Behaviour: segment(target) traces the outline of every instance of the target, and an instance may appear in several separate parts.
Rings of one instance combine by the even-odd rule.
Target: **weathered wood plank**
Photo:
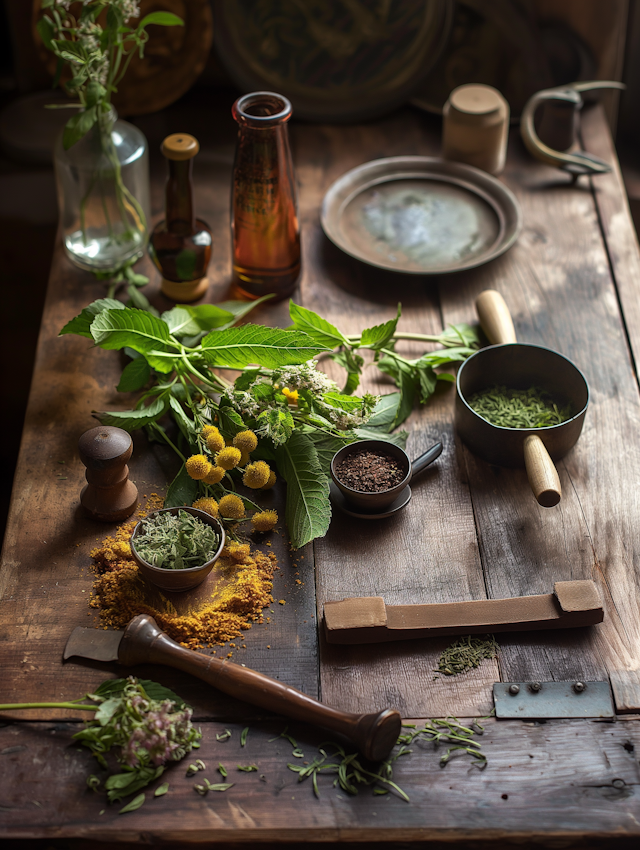
[[[510,165],[505,180],[520,198],[526,226],[517,244],[505,257],[473,274],[462,275],[456,288],[441,287],[444,317],[450,322],[473,318],[473,300],[482,289],[490,287],[501,290],[514,316],[518,340],[546,345],[570,357],[584,372],[591,387],[591,404],[580,440],[559,466],[564,498],[556,509],[539,508],[528,490],[525,472],[491,467],[465,450],[458,458],[468,471],[488,589],[493,597],[539,592],[551,581],[569,578],[594,578],[606,605],[604,623],[586,632],[536,638],[523,644],[517,637],[501,641],[503,678],[566,678],[610,674],[618,710],[630,710],[640,706],[637,672],[640,662],[640,598],[638,588],[638,564],[636,491],[640,477],[640,457],[634,448],[640,411],[638,395],[603,240],[597,226],[597,211],[587,185],[572,187],[565,176],[547,167],[526,162],[516,139],[510,150]]]
[[[302,841],[312,836],[318,842],[404,842],[424,845],[439,841],[471,847],[470,841],[495,841],[494,846],[537,842],[542,846],[565,846],[607,834],[610,848],[640,837],[640,773],[637,756],[640,747],[640,722],[637,717],[624,722],[552,721],[543,725],[489,720],[481,742],[489,763],[483,772],[471,767],[467,756],[453,758],[443,770],[432,744],[417,745],[394,765],[394,779],[410,798],[409,804],[392,794],[378,798],[366,787],[354,798],[332,787],[332,776],[319,778],[320,799],[314,797],[310,781],[299,784],[286,763],[297,762],[284,738],[268,741],[283,730],[284,720],[251,725],[244,749],[238,744],[242,724],[206,723],[199,755],[207,769],[195,777],[185,777],[185,762],[169,768],[160,781],[169,781],[168,795],[154,800],[149,791],[143,808],[124,816],[117,814],[122,805],[107,805],[104,792],[89,793],[85,781],[90,772],[105,777],[89,754],[70,744],[75,724],[17,723],[0,729],[0,826],[4,840],[37,837],[61,840],[70,837],[106,842],[179,843],[183,846],[242,842],[261,843]],[[220,761],[226,766],[233,789],[200,797],[192,787],[204,776],[215,782]],[[288,727],[308,761],[323,738],[298,724]],[[259,772],[242,774],[236,764],[256,764]],[[214,736],[227,727],[233,736],[222,744]]]
[[[443,454],[431,470],[412,485],[412,502],[399,516],[373,523],[335,513],[328,537],[315,543],[318,608],[320,618],[323,602],[350,596],[382,595],[389,604],[478,599],[486,596],[478,554],[474,521],[466,480],[453,465],[452,393],[439,393],[423,411],[414,412],[409,422],[409,454],[415,458],[439,439],[446,445]],[[378,157],[406,154],[437,155],[439,142],[420,114],[406,110],[399,116],[372,124],[342,128],[296,127],[297,172],[302,184],[301,201],[306,269],[301,292],[303,305],[320,313],[346,333],[355,333],[393,317],[398,300],[403,304],[401,330],[437,334],[443,329],[433,280],[378,271],[346,257],[325,239],[317,217],[322,198],[332,181],[353,166]],[[472,674],[455,679],[434,675],[439,654],[450,640],[427,640],[382,646],[344,647],[321,645],[321,694],[326,701],[362,711],[390,705],[406,715],[429,713],[487,713],[491,706],[490,685],[499,678],[496,663],[486,662]],[[366,371],[362,389],[374,392],[391,392],[395,387],[372,368]],[[397,351],[415,358],[428,347],[401,342]],[[343,376],[328,369],[339,381]]]

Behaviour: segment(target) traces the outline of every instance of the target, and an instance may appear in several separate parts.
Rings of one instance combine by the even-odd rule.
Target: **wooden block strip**
[[[325,633],[329,643],[354,644],[448,635],[554,628],[584,627],[602,622],[605,614],[595,585],[592,581],[556,582],[553,594],[538,595],[494,600],[479,600],[450,603],[386,606],[381,597],[366,597],[327,602],[324,606]]]

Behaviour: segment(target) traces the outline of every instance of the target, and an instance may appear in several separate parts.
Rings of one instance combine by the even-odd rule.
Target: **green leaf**
[[[153,12],[145,16],[138,25],[138,30],[142,29],[150,24],[154,24],[164,26],[184,26],[184,21],[174,13],[157,11],[158,12]]]
[[[290,301],[290,316],[296,328],[305,332],[317,343],[328,349],[332,349],[342,345],[349,346],[348,340],[336,327],[314,312]]]
[[[330,358],[347,370],[347,379],[343,391],[346,394],[350,394],[356,390],[360,382],[360,377],[364,363],[364,359],[359,355],[354,353],[349,347],[341,351],[331,353]]]
[[[257,418],[257,424],[254,430],[257,435],[271,440],[275,446],[283,445],[288,440],[292,433],[295,425],[292,415],[288,408],[280,407],[272,407],[261,412]]]
[[[48,17],[44,16],[38,22],[36,26],[37,31],[41,38],[44,45],[48,50],[53,51],[53,41],[55,34],[55,28],[53,22]]]
[[[114,697],[104,701],[99,707],[94,716],[94,719],[100,723],[100,725],[104,726],[109,723],[114,714],[121,706],[122,702],[119,697]]]
[[[246,430],[246,425],[239,414],[230,406],[221,404],[218,411],[218,426],[220,431],[225,438],[231,439],[239,432]]]
[[[166,412],[169,402],[166,394],[163,394],[151,402],[149,406],[137,410],[117,411],[110,411],[94,412],[101,424],[119,427],[129,432],[139,429],[157,420]]]
[[[316,450],[320,466],[325,475],[329,476],[331,461],[336,452],[340,450],[348,441],[316,430],[310,431],[305,434],[313,443]]]
[[[154,700],[161,701],[172,700],[179,709],[184,706],[189,707],[185,701],[173,691],[152,680],[137,679],[138,683],[142,687],[149,698]],[[114,694],[119,694],[123,692],[128,679],[119,678],[107,680],[100,685],[93,693],[93,695],[105,697]]]
[[[143,805],[146,799],[145,792],[139,794],[121,809],[120,808],[119,814],[121,814],[137,810]]]
[[[154,792],[154,797],[159,797],[165,795],[168,791],[170,786],[168,782],[164,782],[164,783],[157,787]]]
[[[405,449],[407,444],[408,434],[407,430],[389,434],[385,430],[381,430],[365,426],[354,430],[354,432],[359,439],[366,440],[374,439],[383,440]]]
[[[254,309],[261,304],[272,299],[275,294],[268,294],[250,302],[233,300],[222,302],[216,306],[233,314],[234,318],[229,324],[233,325]]]
[[[429,399],[435,390],[437,382],[437,377],[432,367],[428,366],[417,370],[420,390],[420,400],[423,404]]]
[[[67,150],[84,137],[97,121],[97,109],[95,105],[72,116],[66,123],[63,133],[63,148]]]
[[[189,444],[195,443],[196,428],[192,420],[188,417],[179,401],[171,394],[169,400],[174,418],[181,432]]]
[[[129,297],[129,300],[126,306],[129,307],[134,307],[148,312],[155,317],[159,319],[159,312],[152,306],[147,298],[140,290],[137,285],[133,283],[129,283],[127,287],[127,293]]]
[[[105,310],[112,309],[125,309],[124,304],[116,299],[104,298],[95,301],[87,307],[84,308],[80,314],[68,322],[59,333],[59,335],[70,334],[77,334],[88,338],[93,339],[90,328],[95,317]]]
[[[285,330],[257,325],[249,324],[243,326],[210,333],[201,341],[202,352],[209,365],[240,369],[253,364],[273,369],[288,365],[299,365],[309,360],[315,355],[325,350],[311,339],[306,333],[295,330]]]
[[[401,304],[398,305],[396,318],[381,325],[376,326],[367,329],[362,332],[360,343],[361,346],[366,346],[375,350],[385,347],[395,333],[398,321],[401,314]]]
[[[97,80],[93,80],[88,83],[85,93],[86,103],[87,107],[92,107],[99,103],[107,92],[105,88]]]
[[[165,507],[178,507],[186,505],[190,506],[197,497],[198,489],[198,482],[191,478],[188,474],[183,463],[180,470],[168,488],[164,504]]]
[[[223,309],[218,305],[205,304],[196,306],[184,305],[177,305],[171,310],[162,314],[162,320],[166,322],[171,333],[175,336],[191,336],[203,331],[207,331],[227,325],[234,320],[234,314],[230,311]]]
[[[165,373],[171,372],[178,348],[178,343],[171,337],[167,324],[145,311],[134,308],[126,308],[122,310],[105,310],[98,315],[91,326],[91,333],[97,345],[107,350],[117,350],[128,347],[145,355],[150,365],[158,371]]]
[[[332,407],[347,412],[353,412],[363,408],[363,399],[357,396],[347,395],[335,392],[326,392],[323,396],[323,400]]]
[[[143,356],[130,361],[124,369],[119,382],[116,388],[118,392],[132,392],[141,389],[149,381],[151,374],[151,368]]]
[[[325,535],[329,527],[331,516],[328,479],[322,470],[314,444],[309,437],[295,430],[285,445],[276,448],[275,453],[278,470],[287,483],[287,497],[285,515],[293,548],[299,548],[314,539]]]
[[[367,427],[390,431],[394,426],[401,397],[401,393],[390,393],[385,395],[381,396],[372,414],[367,423]]]

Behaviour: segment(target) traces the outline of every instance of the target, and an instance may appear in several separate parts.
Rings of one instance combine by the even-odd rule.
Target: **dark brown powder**
[[[366,450],[359,450],[346,455],[335,468],[335,473],[342,484],[360,492],[383,492],[392,488],[401,482],[405,476],[405,471],[391,454],[380,452],[373,452]]]

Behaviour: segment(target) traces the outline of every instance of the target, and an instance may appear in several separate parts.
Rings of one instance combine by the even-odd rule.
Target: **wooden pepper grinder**
[[[87,467],[86,474],[87,484],[81,492],[80,501],[87,515],[93,519],[105,522],[116,522],[126,519],[134,512],[138,501],[138,489],[128,478],[129,470],[127,463],[133,451],[133,446],[130,434],[120,428],[108,426],[100,426],[84,432],[79,441],[79,452],[82,463]]]

